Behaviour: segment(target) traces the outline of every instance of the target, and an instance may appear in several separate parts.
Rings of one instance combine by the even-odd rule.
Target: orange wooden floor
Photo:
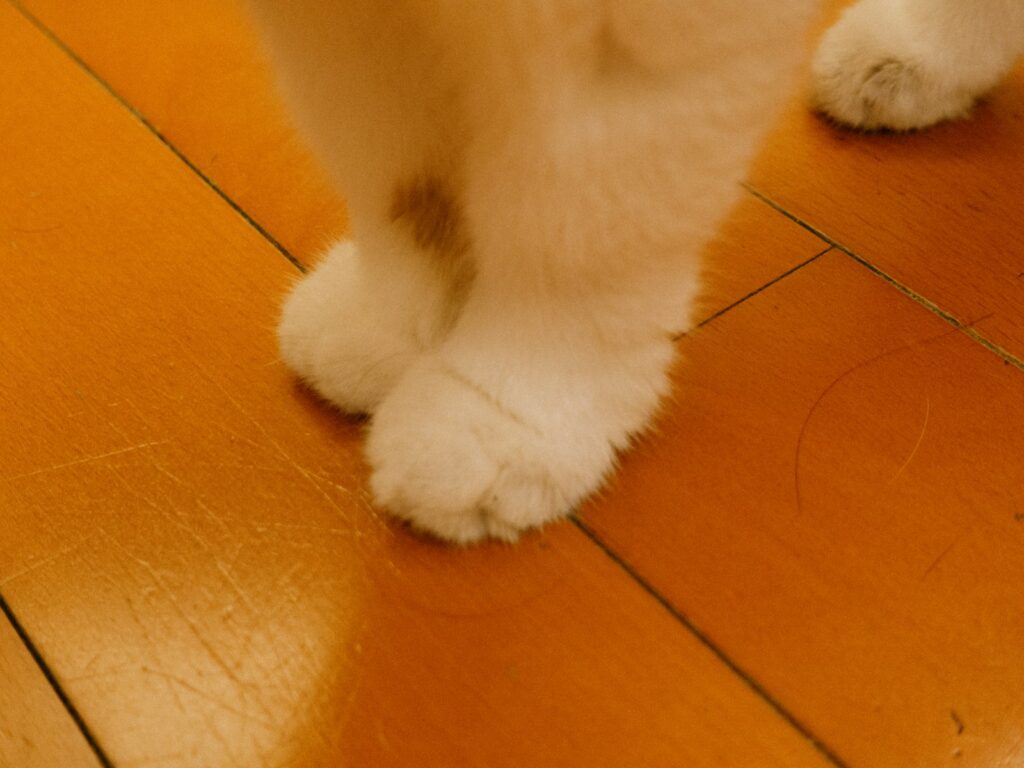
[[[345,228],[343,208],[288,130],[238,1],[0,0],[0,520],[0,767],[179,766],[762,768],[1024,767],[1024,290],[1024,71],[1001,86],[970,121],[911,136],[852,136],[807,115],[797,97],[751,175],[750,192],[713,247],[706,323],[682,340],[676,399],[655,435],[628,457],[611,487],[570,522],[527,537],[521,544],[455,551],[419,540],[377,516],[368,504],[358,424],[336,417],[296,386],[276,358],[272,331],[279,295],[321,245]]]

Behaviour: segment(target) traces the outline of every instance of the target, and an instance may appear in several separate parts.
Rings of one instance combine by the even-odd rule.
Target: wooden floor
[[[505,546],[455,551],[417,539],[377,516],[368,504],[359,425],[332,414],[296,386],[277,359],[272,332],[280,294],[324,242],[345,230],[343,208],[289,132],[237,1],[0,0],[0,520],[0,765],[5,768],[290,766],[544,768],[908,768],[1024,766],[1024,99],[1024,71],[1003,84],[970,121],[907,137],[841,133],[806,113],[797,96],[751,175],[750,191],[708,255],[713,273],[703,325],[681,341],[676,397],[655,435],[628,457],[611,487],[570,521]]]

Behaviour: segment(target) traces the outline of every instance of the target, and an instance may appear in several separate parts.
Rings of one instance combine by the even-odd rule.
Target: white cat
[[[823,40],[813,65],[815,105],[841,123],[863,128],[915,129],[967,114],[977,97],[995,85],[1024,50],[1024,2],[1020,0],[862,0],[847,10]]]
[[[733,202],[752,153],[790,85],[813,0],[742,0],[252,0],[296,119],[349,200],[353,239],[337,244],[288,297],[279,329],[284,361],[323,396],[347,411],[372,413],[367,446],[375,502],[415,527],[458,543],[493,537],[513,541],[521,531],[565,515],[600,485],[620,452],[646,427],[665,393],[674,336],[687,329],[699,286],[701,249]]]

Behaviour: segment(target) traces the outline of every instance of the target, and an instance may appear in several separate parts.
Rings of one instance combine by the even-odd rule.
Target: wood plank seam
[[[570,519],[582,533],[649,596],[666,611],[780,717],[836,768],[850,768],[849,764],[842,760],[835,751],[816,735],[750,674],[719,647],[676,606],[664,596],[629,563],[578,517],[574,515]]]
[[[835,245],[829,245],[811,257],[769,280],[764,284],[700,321],[690,330],[679,334],[673,340],[678,341],[694,331],[708,324],[760,294],[781,281],[813,263],[834,249]]]
[[[163,145],[191,170],[219,197],[250,226],[254,229],[301,272],[305,273],[308,269],[267,230],[253,218],[154,126],[145,116],[123,97],[52,31],[16,0],[6,1],[34,27],[69,58],[139,122]]]
[[[12,628],[42,674],[101,766],[105,768],[113,768],[113,764],[100,745],[96,737],[50,668],[40,651],[16,616],[4,597],[0,593],[0,612]]]
[[[791,212],[768,196],[748,185],[747,189],[755,196],[763,201],[787,218],[823,240],[861,266],[919,305],[923,307],[1004,361],[1024,372],[1024,360],[977,332],[973,326],[987,318],[986,316],[964,321],[942,308],[926,297],[896,279],[853,250],[832,238],[828,234]]]

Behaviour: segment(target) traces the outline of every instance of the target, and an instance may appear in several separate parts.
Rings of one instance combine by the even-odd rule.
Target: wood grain
[[[0,612],[0,722],[0,766],[15,768],[52,768],[57,765],[72,768],[96,768],[100,765],[84,738],[7,619]]]
[[[272,331],[278,295],[295,271],[275,250],[77,66],[5,4],[0,6],[7,55],[0,59],[0,77],[9,84],[0,121],[0,143],[19,148],[0,174],[0,249],[5,267],[0,334],[5,373],[0,382],[0,507],[7,512],[0,557],[0,586],[116,765],[377,766],[824,766],[829,762],[809,741],[572,525],[561,525],[514,548],[492,546],[458,553],[417,539],[380,521],[367,504],[357,424],[338,417],[294,385],[276,358]]]

